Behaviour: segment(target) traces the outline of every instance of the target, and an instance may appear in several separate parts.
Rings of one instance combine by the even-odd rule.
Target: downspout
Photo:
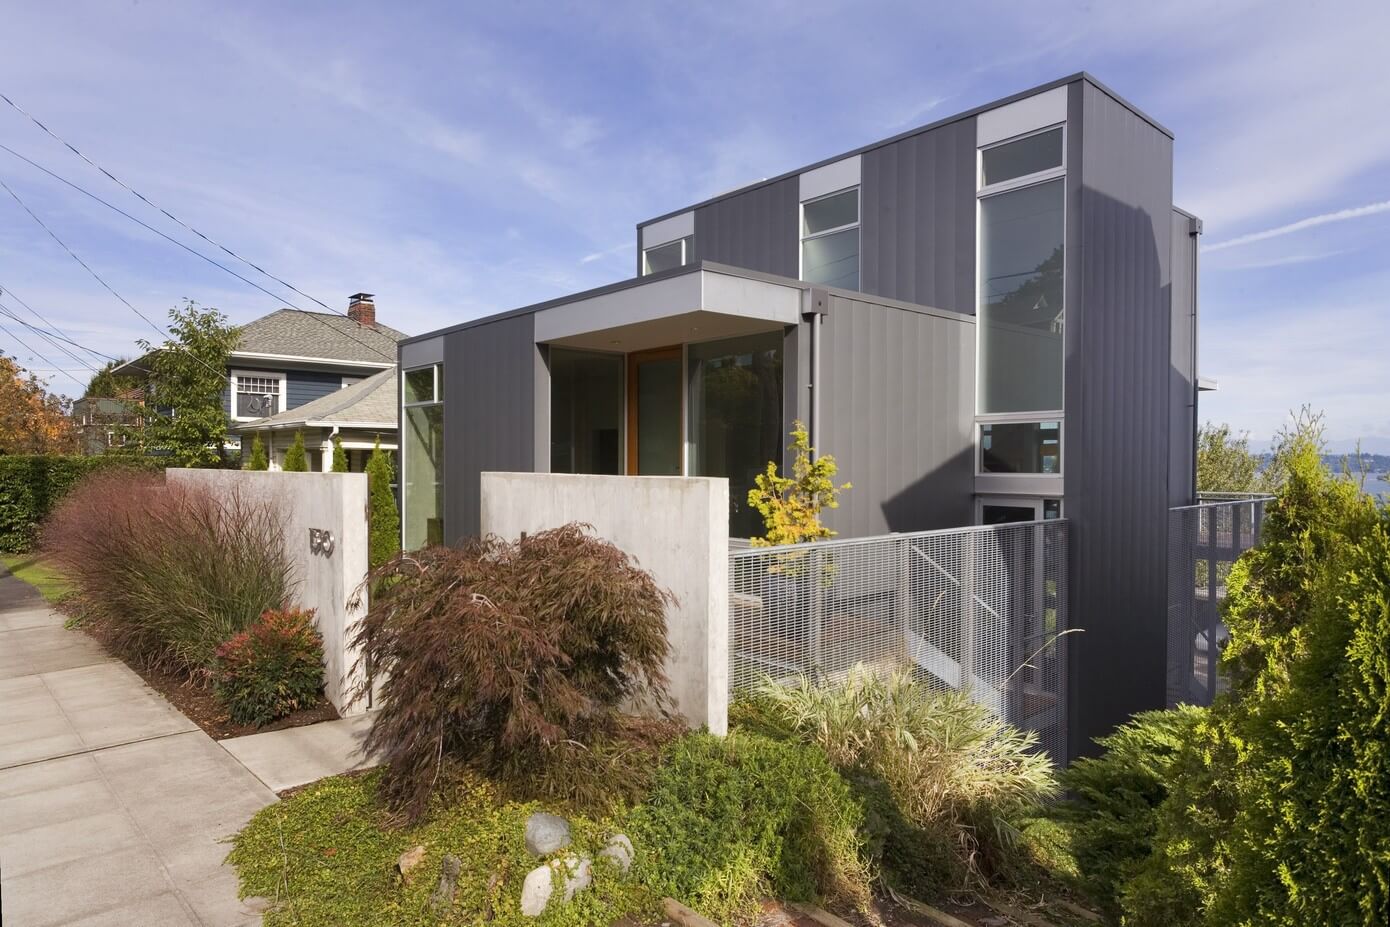
[[[1199,255],[1198,238],[1203,232],[1203,223],[1199,218],[1189,217],[1188,232],[1191,241],[1192,257],[1191,287],[1192,293],[1191,314],[1192,336],[1192,438],[1191,471],[1192,503],[1198,502],[1198,444],[1200,431],[1199,414],[1199,307],[1198,288],[1199,278],[1198,267]]]
[[[808,294],[810,306],[803,314],[803,318],[808,318],[810,323],[810,373],[808,387],[810,394],[808,433],[810,446],[814,449],[820,447],[820,434],[822,425],[820,396],[821,374],[822,320],[827,311],[829,294],[825,289],[811,288]]]

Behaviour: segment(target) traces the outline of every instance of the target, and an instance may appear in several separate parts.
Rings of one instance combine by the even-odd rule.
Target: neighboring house
[[[331,468],[331,438],[338,433],[352,452],[349,456],[355,471],[365,464],[364,451],[379,437],[384,449],[395,450],[397,429],[394,402],[383,411],[372,389],[348,389],[372,381],[394,380],[397,344],[405,335],[377,321],[373,294],[357,293],[350,297],[346,316],[284,308],[240,326],[240,340],[229,356],[223,404],[229,418],[229,443],[249,453],[251,433],[261,431],[272,469],[279,469],[297,430],[303,430],[311,470]],[[143,369],[143,358],[128,365],[137,371]]]
[[[138,431],[143,424],[143,403],[138,390],[131,390],[119,397],[84,397],[73,402],[70,416],[78,436],[81,453],[88,455],[101,454],[110,449],[124,447]]]
[[[1073,640],[1071,728],[1075,753],[1135,711],[1165,704],[1166,511],[1193,500],[1197,390],[1196,254],[1201,222],[1173,205],[1173,135],[1087,74],[1078,74],[638,224],[635,279],[443,329],[400,343],[403,411],[403,539],[408,548],[436,539],[452,542],[479,529],[479,473],[490,470],[726,476],[734,535],[759,530],[745,492],[769,459],[782,461],[792,421],[807,422],[815,448],[838,459],[841,477],[854,485],[825,520],[844,537],[1059,517],[1069,519],[1069,598]]]

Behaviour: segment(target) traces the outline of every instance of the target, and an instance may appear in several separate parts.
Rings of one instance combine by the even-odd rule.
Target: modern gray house
[[[1077,74],[638,224],[635,279],[464,323],[400,342],[405,546],[454,541],[479,530],[479,473],[490,470],[727,476],[732,534],[746,536],[761,529],[743,502],[754,475],[782,456],[793,420],[807,423],[816,449],[836,456],[842,477],[854,484],[827,522],[844,537],[1064,517],[1070,522],[1069,583],[1071,625],[1085,630],[1071,644],[1073,754],[1133,713],[1165,702],[1166,525],[1168,508],[1193,502],[1197,388],[1197,240],[1202,223],[1173,205],[1172,132],[1086,74]]]

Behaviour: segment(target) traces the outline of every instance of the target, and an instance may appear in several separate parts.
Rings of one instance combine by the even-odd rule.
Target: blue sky
[[[1090,71],[1176,132],[1176,202],[1204,217],[1202,367],[1222,388],[1204,400],[1204,415],[1266,439],[1304,402],[1326,411],[1330,438],[1390,450],[1390,79],[1390,4],[1379,2],[1010,4],[632,3],[602,0],[582,4],[7,2],[0,89],[104,166],[178,216],[337,308],[356,290],[376,292],[380,319],[412,334],[632,275],[634,223],[734,186],[769,176],[1081,69]],[[123,296],[156,321],[185,296],[246,322],[279,305],[0,151],[0,177]],[[154,331],[97,284],[0,190],[0,282],[80,342],[109,354],[128,354]],[[165,222],[0,103],[0,141],[193,244],[197,241]],[[51,377],[54,389],[76,394],[75,383],[0,332],[0,347]],[[0,320],[84,384],[89,373],[6,320]]]

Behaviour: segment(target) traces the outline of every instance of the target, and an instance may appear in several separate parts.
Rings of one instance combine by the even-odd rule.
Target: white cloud
[[[1202,252],[1214,252],[1292,234],[1320,226],[1390,212],[1390,199],[1356,207],[1348,208],[1301,219],[1294,222],[1202,246]]]

